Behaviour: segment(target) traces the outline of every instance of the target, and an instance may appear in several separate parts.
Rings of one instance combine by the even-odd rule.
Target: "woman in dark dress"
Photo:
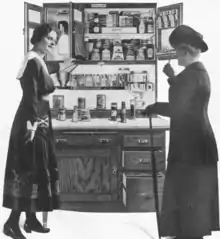
[[[171,118],[170,133],[170,140],[167,169],[164,187],[164,192],[160,224],[160,233],[162,237],[174,237],[180,239],[200,239],[207,235],[211,235],[211,232],[219,230],[218,184],[217,166],[218,156],[216,141],[209,119],[207,111],[210,95],[210,81],[208,73],[204,66],[199,60],[200,53],[208,50],[208,46],[204,41],[202,36],[193,29],[185,25],[181,25],[172,32],[169,39],[171,45],[175,48],[178,60],[178,64],[186,68],[182,72],[175,76],[172,67],[168,63],[164,68],[164,73],[169,77],[168,82],[170,84],[169,93],[169,103],[158,102],[146,108],[146,114],[157,114]]]
[[[58,34],[49,24],[42,24],[34,30],[31,42],[34,46],[28,53],[24,60],[21,68],[17,77],[20,82],[23,94],[19,107],[15,116],[11,131],[5,174],[3,201],[3,206],[11,209],[11,213],[7,221],[4,225],[3,233],[15,239],[25,239],[19,227],[19,220],[21,212],[26,212],[26,219],[24,227],[26,232],[37,231],[35,232],[46,233],[50,230],[43,227],[36,217],[36,212],[47,212],[59,208],[59,185],[57,165],[54,145],[49,102],[49,96],[55,89],[52,78],[48,75],[60,71],[58,63],[53,65],[53,67],[47,67],[44,62],[43,58],[56,44],[58,40]],[[66,62],[64,65],[70,63]]]

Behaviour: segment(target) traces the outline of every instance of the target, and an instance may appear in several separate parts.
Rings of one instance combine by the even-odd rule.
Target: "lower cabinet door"
[[[146,176],[130,173],[124,173],[123,176],[123,202],[128,212],[155,212],[155,201],[153,185],[153,179],[151,175]],[[162,199],[163,191],[164,177],[163,175],[157,177],[158,188],[159,208],[161,211]]]
[[[99,149],[72,149],[68,148],[57,152],[58,162],[58,167],[60,176],[61,201],[71,202],[96,201],[114,201],[118,199],[118,185],[117,180],[118,170],[118,155],[117,146],[115,149],[114,147],[110,149],[109,148]]]

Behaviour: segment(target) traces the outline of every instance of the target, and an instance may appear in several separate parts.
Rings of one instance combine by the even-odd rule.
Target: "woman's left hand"
[[[164,66],[163,71],[169,78],[170,78],[175,76],[174,70],[170,64],[171,63],[168,63]]]

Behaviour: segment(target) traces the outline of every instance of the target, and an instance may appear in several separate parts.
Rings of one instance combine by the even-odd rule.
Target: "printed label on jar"
[[[99,27],[94,27],[94,29],[93,29],[95,33],[98,33],[99,31]]]
[[[151,48],[149,48],[147,52],[148,54],[148,58],[153,58],[153,49]]]

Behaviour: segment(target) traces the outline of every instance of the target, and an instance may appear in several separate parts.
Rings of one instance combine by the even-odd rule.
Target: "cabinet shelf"
[[[147,39],[151,38],[156,34],[154,33],[146,33],[142,34],[138,33],[97,33],[99,34],[86,33],[84,37],[85,37],[85,40],[94,39],[126,39]]]
[[[156,64],[156,60],[136,60],[130,61],[124,60],[116,61],[112,60],[114,61],[101,61],[103,60],[97,61],[87,60],[83,61],[81,60],[79,61],[78,60],[74,61],[76,64],[81,65],[96,65],[94,64],[101,65],[127,65],[127,64],[131,65],[134,64],[132,65],[141,64]]]

